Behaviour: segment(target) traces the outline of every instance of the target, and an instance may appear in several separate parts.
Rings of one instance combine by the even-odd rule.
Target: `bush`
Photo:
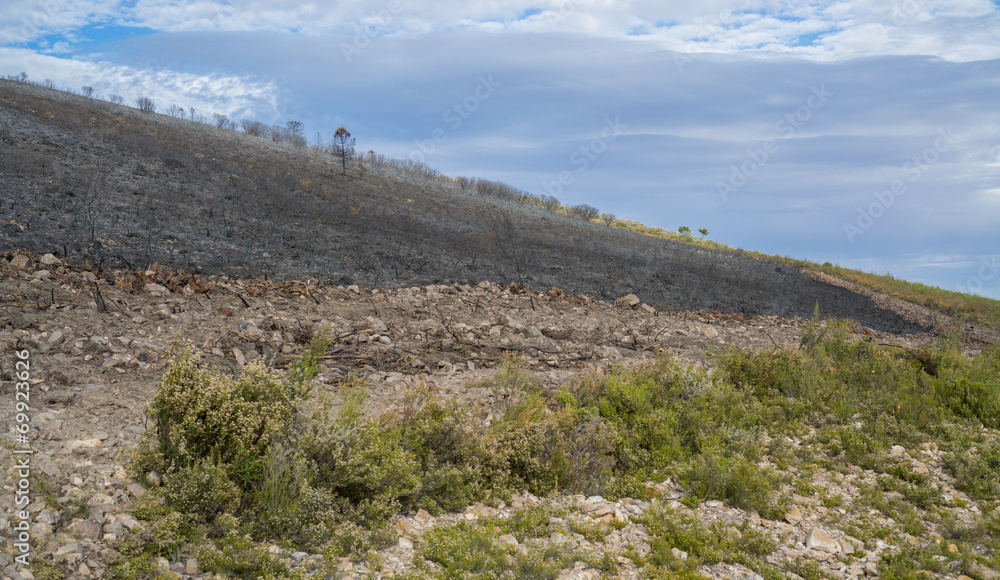
[[[153,100],[148,97],[144,96],[140,96],[135,99],[136,108],[143,112],[147,113],[151,113],[155,112],[155,104]]]
[[[211,524],[221,514],[234,510],[239,505],[240,490],[228,477],[226,470],[206,459],[197,464],[166,475],[164,479],[164,497],[170,506],[182,513],[191,515],[196,523]]]
[[[364,419],[360,412],[367,396],[363,390],[349,386],[341,388],[345,405],[339,412],[333,412],[328,404],[314,404],[303,434],[298,435],[297,444],[302,451],[312,476],[311,486],[328,490],[352,503],[362,518],[370,522],[380,522],[394,514],[398,507],[398,499],[412,490],[418,482],[414,474],[416,463],[413,456],[402,449],[396,436],[391,431],[382,429],[375,423]]]
[[[232,575],[238,578],[255,579],[278,576],[288,571],[285,564],[271,555],[266,546],[256,545],[251,537],[248,526],[242,525],[236,517],[227,514],[218,518],[222,529],[222,536],[215,543],[203,545],[197,552],[197,559],[200,567],[209,572]]]
[[[785,501],[776,500],[774,490],[779,489],[779,480],[766,470],[759,468],[742,457],[729,457],[713,454],[705,454],[697,456],[686,469],[684,475],[685,485],[703,500],[712,499],[723,500],[740,509],[759,512],[765,518],[780,519],[786,508]]]
[[[696,516],[685,514],[658,503],[648,512],[647,525],[651,536],[649,560],[653,565],[664,568],[670,572],[694,572],[700,565],[724,562],[743,564],[759,573],[769,568],[762,559],[775,550],[778,544],[768,532],[758,530],[747,523],[736,527],[717,520],[708,524],[702,523]],[[689,554],[687,559],[677,558],[672,551],[676,549]]]
[[[956,379],[936,382],[935,393],[939,401],[953,413],[960,417],[977,421],[990,428],[1000,428],[1000,388],[997,384],[990,385],[964,377],[960,377]]]
[[[152,433],[156,444],[150,449],[156,457],[139,458],[140,466],[161,459],[165,465],[158,467],[174,470],[192,467],[206,458],[227,469],[245,490],[260,476],[260,469],[252,463],[264,456],[270,443],[287,426],[295,407],[295,401],[286,385],[277,374],[258,362],[248,365],[237,380],[222,376],[217,370],[203,368],[191,353],[183,353],[167,370],[150,406],[149,415],[157,423]]]

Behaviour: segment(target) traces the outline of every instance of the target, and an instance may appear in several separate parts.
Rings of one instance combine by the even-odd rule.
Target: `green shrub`
[[[959,417],[975,420],[990,428],[1000,428],[1000,386],[996,383],[989,385],[983,382],[971,380],[965,376],[945,381],[939,381],[935,386],[935,390],[938,400],[952,412]]]
[[[332,411],[330,405],[323,403],[312,405],[304,431],[296,440],[311,474],[311,486],[331,493],[342,499],[345,512],[352,512],[362,526],[379,526],[398,511],[401,497],[411,493],[417,485],[416,462],[413,456],[401,447],[396,434],[363,417],[360,411],[367,395],[360,389],[345,391],[343,408],[339,411]]]
[[[240,503],[240,490],[229,478],[225,469],[206,460],[192,466],[186,467],[166,475],[164,479],[163,496],[172,508],[191,517],[193,522],[203,524],[212,524],[220,514],[233,511]]]
[[[222,376],[217,370],[202,368],[194,356],[187,351],[169,366],[150,405],[149,413],[154,422],[155,450],[162,458],[168,470],[193,466],[207,457],[230,469],[237,475],[238,458],[263,457],[273,438],[284,429],[293,413],[295,401],[278,375],[260,363],[249,363],[237,380]]]
[[[647,513],[647,526],[651,535],[649,560],[654,565],[674,572],[693,571],[703,564],[711,564],[720,562],[741,563],[760,573],[770,568],[762,562],[763,558],[775,550],[778,544],[769,533],[760,531],[746,523],[737,527],[718,521],[706,524],[693,515],[685,514],[657,502]],[[675,548],[688,554],[686,559],[677,558],[671,551]]]
[[[975,445],[963,451],[957,451],[944,455],[944,461],[945,465],[956,479],[955,487],[979,499],[994,499],[1000,495],[1000,441],[978,441]]]
[[[242,525],[234,516],[226,514],[219,517],[219,523],[222,530],[222,537],[215,542],[203,545],[197,552],[198,565],[206,571],[220,573],[251,580],[279,576],[288,571],[285,564],[270,554],[266,545],[255,544],[250,534],[249,526]]]
[[[310,475],[305,461],[304,454],[294,447],[289,447],[280,440],[276,440],[270,445],[262,462],[263,473],[253,493],[254,503],[257,516],[257,529],[264,535],[274,537],[280,536],[296,527],[298,522],[294,517],[290,518],[299,502],[303,489],[307,488]]]
[[[486,527],[460,520],[456,525],[435,527],[424,534],[423,542],[418,546],[417,555],[419,559],[432,561],[442,566],[440,577],[460,579],[471,573],[472,577],[491,578],[501,578],[503,570],[510,567],[513,560],[513,547],[499,543],[497,534]]]
[[[730,457],[708,453],[695,457],[684,473],[684,485],[703,500],[710,499],[725,500],[735,507],[747,510],[754,510],[768,518],[780,518],[786,507],[784,500],[779,501],[775,496],[775,491],[779,486],[778,479],[766,469],[761,469],[740,456]]]

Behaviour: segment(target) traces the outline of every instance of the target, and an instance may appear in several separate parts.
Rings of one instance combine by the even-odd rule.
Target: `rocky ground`
[[[29,506],[35,559],[49,554],[76,579],[105,577],[118,538],[141,523],[124,511],[145,489],[125,474],[126,453],[148,425],[144,411],[173,352],[189,347],[228,374],[261,357],[282,368],[299,355],[306,340],[320,328],[337,338],[324,360],[316,389],[333,393],[352,375],[367,381],[368,411],[374,415],[400,408],[409,390],[424,385],[447,398],[466,402],[487,425],[502,394],[479,386],[507,356],[515,353],[547,389],[570,385],[581,375],[613,365],[634,365],[654,358],[662,351],[696,365],[730,345],[797,345],[805,320],[767,316],[755,317],[707,312],[682,313],[658,311],[631,296],[612,304],[552,289],[543,292],[482,282],[476,285],[437,285],[382,291],[303,280],[284,282],[193,276],[156,267],[143,273],[102,271],[87,263],[70,264],[52,255],[37,256],[19,252],[0,258],[0,339],[4,372],[2,419],[6,441],[14,443],[14,351],[28,350],[31,358],[32,467],[40,475]],[[639,577],[625,546],[640,554],[649,549],[649,532],[641,520],[655,501],[706,521],[745,522],[774,536],[780,545],[767,559],[775,563],[810,560],[828,577],[875,576],[879,558],[908,546],[937,543],[938,531],[921,538],[902,533],[902,545],[859,540],[850,531],[869,525],[895,526],[876,510],[854,504],[861,487],[874,484],[875,473],[850,465],[842,471],[789,472],[793,503],[782,521],[772,521],[714,502],[684,501],[688,492],[670,480],[651,485],[648,497],[609,502],[599,497],[522,495],[499,507],[471,506],[464,512],[434,517],[424,512],[397,515],[400,542],[366,562],[339,561],[340,577],[393,577],[413,567],[413,553],[427,530],[461,519],[503,518],[536,504],[550,511],[551,532],[537,539],[507,535],[500,540],[511,545],[566,544],[583,553],[614,555],[622,577]],[[922,449],[893,448],[892,453],[931,477],[957,521],[966,521],[985,508],[954,489],[932,446]],[[5,545],[0,562],[5,578],[32,578],[31,572],[13,566],[14,486],[6,480],[0,493],[0,529]],[[891,335],[856,326],[857,334],[881,342],[913,346],[932,339],[927,335]],[[711,578],[753,578],[755,573],[737,566],[719,565],[698,570]],[[206,578],[195,560],[165,561],[161,564],[183,578]],[[296,567],[316,566],[320,556],[273,548]],[[594,578],[601,573],[582,561],[562,573],[564,578]],[[607,532],[590,538],[575,532],[570,522],[583,519]],[[806,437],[787,441],[791,447],[806,446],[822,456],[822,446]],[[986,569],[980,577],[994,579],[996,573]]]

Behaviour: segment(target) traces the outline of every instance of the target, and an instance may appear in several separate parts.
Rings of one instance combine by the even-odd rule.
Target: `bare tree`
[[[617,218],[614,214],[610,213],[605,213],[600,216],[602,221],[610,228],[614,223]]]
[[[121,95],[113,94],[108,97],[108,101],[113,104],[117,105],[121,105],[124,103],[124,99]]]
[[[56,89],[56,85],[54,81],[51,79],[44,79],[42,83],[42,86],[46,88],[52,89]]]
[[[94,92],[93,87],[89,86],[83,86],[82,89],[81,94],[86,97],[88,98],[92,98]]]
[[[301,136],[303,133],[303,124],[299,121],[295,120],[291,120],[286,122],[286,127],[293,137],[296,136]]]
[[[485,203],[485,209],[483,215],[492,239],[492,247],[498,256],[497,265],[505,264],[511,268],[505,277],[502,271],[501,276],[505,278],[512,278],[521,286],[527,288],[526,276],[531,265],[535,244],[529,242],[521,233],[519,224],[510,207],[510,201],[484,199]],[[530,291],[528,297],[534,310],[535,305]]]
[[[267,137],[269,133],[269,128],[261,122],[247,119],[242,119],[240,122],[240,126],[245,134],[252,136]]]
[[[173,103],[167,110],[167,114],[173,117],[179,117],[183,118],[184,109]]]
[[[352,158],[355,154],[355,144],[356,140],[352,137],[350,132],[345,127],[341,126],[336,131],[334,137],[333,145],[335,157],[339,157],[342,162],[342,175],[346,175],[346,162],[348,158]]]
[[[586,221],[590,221],[599,216],[600,214],[599,210],[592,206],[585,204],[580,204],[569,208],[569,213]]]
[[[155,112],[155,104],[153,100],[148,97],[144,96],[140,96],[135,99],[135,103],[137,108],[141,111],[150,113]]]
[[[17,77],[16,79],[20,82],[25,83],[27,82],[28,77],[27,73],[22,71]]]
[[[229,119],[227,115],[223,114],[213,113],[213,122],[215,126],[219,128],[231,130],[235,130],[236,126],[237,126],[235,122]]]
[[[94,174],[87,190],[85,194],[81,196],[81,200],[83,207],[83,216],[86,222],[88,240],[92,245],[96,238],[96,227],[99,211],[98,203],[105,190],[107,177],[109,172],[104,168],[99,168]]]

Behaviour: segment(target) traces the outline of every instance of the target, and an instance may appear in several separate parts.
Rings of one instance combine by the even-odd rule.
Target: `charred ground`
[[[392,287],[486,280],[502,283],[521,282],[539,290],[553,286],[610,300],[631,292],[658,308],[686,311],[708,310],[749,315],[810,316],[818,303],[825,315],[852,319],[877,331],[915,333],[928,328],[861,294],[797,270],[736,254],[641,235],[522,204],[510,199],[502,188],[480,187],[429,172],[403,171],[386,164],[353,165],[341,176],[339,164],[328,154],[196,123],[7,80],[0,80],[0,248],[22,248],[74,260],[90,259],[106,268],[142,269],[154,263],[191,271],[284,279],[314,277],[344,284]]]

